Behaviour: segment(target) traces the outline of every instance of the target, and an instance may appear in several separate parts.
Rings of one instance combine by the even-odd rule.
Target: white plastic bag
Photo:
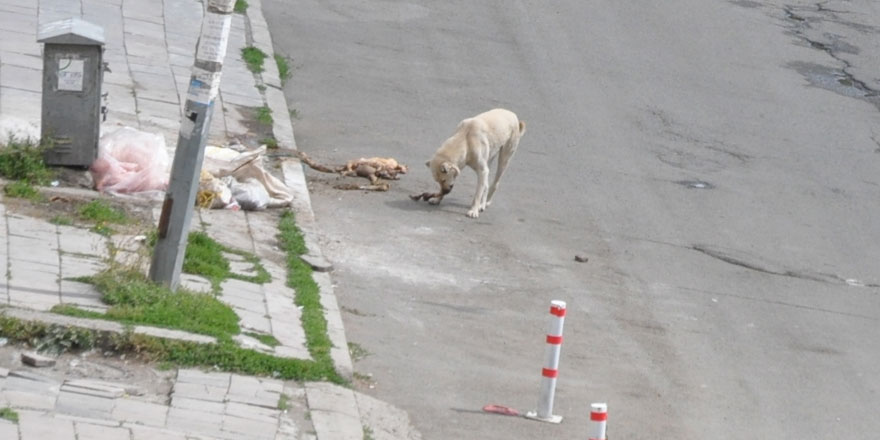
[[[241,182],[234,181],[231,186],[233,198],[237,201],[241,208],[249,211],[262,210],[266,209],[270,201],[270,196],[261,182],[253,178],[248,178]]]
[[[169,159],[163,136],[156,134],[140,131],[130,127],[123,127],[113,132],[103,135],[100,139],[97,158],[90,168],[97,191],[116,193],[138,193],[147,191],[166,190],[169,178]]]
[[[206,148],[203,169],[216,177],[221,178],[228,176],[232,176],[239,181],[243,182],[249,179],[255,179],[262,184],[269,197],[266,207],[275,208],[288,206],[293,200],[293,193],[283,182],[266,171],[262,164],[266,147],[262,146],[256,150],[240,153],[232,149],[208,146]]]

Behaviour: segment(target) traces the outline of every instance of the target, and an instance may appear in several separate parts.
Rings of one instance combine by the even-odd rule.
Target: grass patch
[[[56,215],[50,219],[50,223],[57,225],[69,226],[75,224],[72,218],[68,216],[64,215]]]
[[[265,144],[268,149],[277,149],[279,146],[278,141],[274,138],[269,137],[271,138],[265,138],[260,141],[260,143]]]
[[[264,71],[263,64],[267,56],[263,51],[258,48],[251,46],[242,49],[241,54],[242,58],[253,73],[260,73]]]
[[[362,425],[363,429],[363,440],[374,440],[373,434],[373,430],[368,426],[366,425]]]
[[[335,371],[330,353],[332,344],[327,334],[327,325],[320,302],[319,289],[312,277],[312,269],[299,258],[307,249],[301,232],[295,223],[293,214],[287,210],[279,221],[279,240],[287,255],[288,276],[287,283],[296,293],[294,302],[302,308],[302,323],[306,336],[306,343],[313,360],[288,359],[239,347],[231,337],[240,332],[238,318],[230,308],[209,294],[201,294],[182,289],[175,292],[151,282],[141,273],[116,266],[94,276],[77,278],[77,281],[93,283],[109,307],[104,315],[70,306],[58,306],[52,311],[70,316],[107,319],[129,325],[140,324],[183,330],[216,337],[217,344],[200,344],[135,334],[129,331],[122,334],[21,320],[0,314],[0,334],[13,342],[53,348],[59,351],[74,351],[95,348],[118,353],[131,353],[142,360],[157,362],[160,366],[209,367],[224,371],[253,375],[271,376],[286,380],[329,381],[340,384],[347,384]],[[255,336],[268,346],[277,343],[270,335]],[[218,249],[211,244],[200,243],[214,252]]]
[[[85,204],[79,208],[79,214],[82,218],[100,223],[106,223],[125,224],[130,221],[125,211],[114,207],[102,200],[94,200]]]
[[[0,175],[11,180],[21,180],[34,185],[44,185],[48,183],[53,174],[46,165],[43,158],[45,147],[41,146],[36,146],[30,143],[20,142],[11,140],[4,148],[0,149]]]
[[[9,407],[0,408],[0,419],[4,419],[10,421],[14,423],[18,423],[19,417],[18,413],[13,409]]]
[[[330,365],[304,360],[279,358],[266,354],[240,348],[228,339],[222,339],[216,344],[199,344],[130,333],[119,334],[86,329],[79,329],[47,324],[33,321],[25,321],[0,315],[0,334],[8,338],[11,342],[28,344],[45,339],[54,332],[70,341],[70,350],[83,350],[99,347],[104,350],[120,353],[132,353],[144,360],[157,362],[161,365],[194,366],[212,367],[224,371],[253,375],[272,376],[285,380],[303,380],[314,381],[327,380],[340,384],[346,383],[336,373]]]
[[[291,76],[291,71],[289,63],[287,58],[282,56],[278,54],[275,54],[274,57],[278,70],[280,79],[283,85]]]
[[[270,335],[251,332],[245,332],[244,334],[260,341],[261,343],[270,347],[275,347],[281,345],[281,344],[274,336]]]
[[[214,291],[219,293],[220,283],[230,276],[229,262],[222,254],[224,248],[206,234],[202,232],[191,232],[188,237],[188,242],[184,259],[183,268],[184,272],[203,276],[211,281]]]
[[[37,188],[33,186],[25,180],[21,180],[8,183],[4,188],[4,192],[6,195],[11,197],[27,199],[35,202],[42,201],[44,198]]]
[[[257,109],[256,119],[260,124],[267,125],[272,125],[273,121],[271,110],[268,106],[264,106]]]
[[[364,358],[370,354],[367,350],[357,343],[349,342],[348,345],[350,354],[353,361],[358,361]]]
[[[280,394],[279,399],[277,406],[279,410],[284,411],[285,411],[290,408],[289,401],[290,397],[285,394],[281,393],[283,394]]]
[[[294,108],[289,110],[289,115],[294,118],[296,119],[300,119],[300,114],[298,110]]]
[[[306,342],[310,353],[317,362],[327,366],[332,370],[332,360],[330,356],[330,350],[332,344],[327,334],[327,323],[323,314],[323,308],[320,303],[320,296],[319,289],[312,277],[312,268],[299,257],[308,251],[302,234],[296,225],[293,213],[288,210],[281,217],[279,224],[279,237],[281,248],[287,252],[288,279],[286,284],[295,290],[295,304],[302,308],[302,322],[306,335]]]
[[[247,1],[245,0],[236,0],[234,7],[234,12],[242,14],[244,14],[249,6]]]
[[[203,232],[198,231],[190,233],[183,265],[183,272],[203,276],[211,282],[213,291],[219,294],[222,282],[230,278],[258,284],[262,284],[271,281],[271,276],[260,263],[259,258],[247,252],[225,247]],[[256,275],[245,275],[231,272],[229,260],[222,254],[226,252],[242,256],[244,260],[253,265]]]
[[[55,306],[54,312],[71,316],[106,319],[122,322],[128,324],[142,324],[182,330],[216,337],[220,339],[228,339],[239,333],[238,318],[229,306],[221,302],[212,295],[193,292],[181,287],[176,292],[151,282],[142,274],[133,270],[111,269],[86,279],[101,292],[103,301],[110,306],[104,315],[68,306]]]

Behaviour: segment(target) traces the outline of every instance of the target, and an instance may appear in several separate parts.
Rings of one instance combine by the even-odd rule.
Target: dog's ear
[[[455,165],[450,163],[449,165],[448,172],[452,174],[453,177],[457,177],[459,175],[460,171],[460,169]]]

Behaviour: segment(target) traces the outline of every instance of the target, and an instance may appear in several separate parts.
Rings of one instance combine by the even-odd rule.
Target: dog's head
[[[426,166],[431,170],[434,180],[441,186],[441,194],[444,195],[448,194],[452,189],[455,181],[461,170],[454,164],[450,162],[435,158],[426,162]]]

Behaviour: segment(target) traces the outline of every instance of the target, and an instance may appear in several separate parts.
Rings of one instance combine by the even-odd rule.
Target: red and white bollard
[[[604,403],[594,403],[591,405],[590,424],[590,433],[589,440],[606,440],[607,405]]]
[[[564,318],[566,310],[566,302],[555,300],[551,302],[550,312],[551,316],[549,331],[546,338],[547,345],[545,366],[542,371],[542,381],[537,411],[527,413],[526,417],[536,420],[554,423],[562,422],[562,416],[553,415],[553,407],[562,340]]]

